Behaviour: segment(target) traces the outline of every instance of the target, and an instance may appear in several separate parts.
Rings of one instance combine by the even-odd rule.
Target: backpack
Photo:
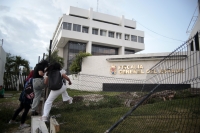
[[[32,78],[31,78],[26,82],[24,91],[26,98],[31,99],[35,98],[34,97],[34,93],[32,83]]]
[[[48,74],[48,88],[51,90],[57,90],[61,89],[61,88],[63,84],[63,77],[62,79],[61,74],[59,70],[52,70],[54,71],[49,71]]]

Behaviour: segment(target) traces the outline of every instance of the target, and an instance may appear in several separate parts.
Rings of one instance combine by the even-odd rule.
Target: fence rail
[[[27,74],[16,74],[5,72],[4,75],[4,82],[3,87],[5,90],[6,91],[11,91],[22,90],[24,86],[24,82],[27,77]]]

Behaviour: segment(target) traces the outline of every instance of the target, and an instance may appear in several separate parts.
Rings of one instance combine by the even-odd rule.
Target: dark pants
[[[19,108],[15,111],[13,117],[12,115],[12,120],[15,120],[19,113],[24,109],[24,111],[21,117],[21,124],[24,124],[28,113],[30,108],[31,108],[30,104],[28,104],[20,102],[20,104]]]

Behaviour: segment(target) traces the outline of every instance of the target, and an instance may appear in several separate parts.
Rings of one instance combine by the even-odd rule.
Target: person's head
[[[0,89],[2,89],[2,87],[4,86],[0,85]]]
[[[49,65],[48,61],[44,60],[43,60],[36,65],[38,65],[42,66],[44,68],[48,67],[48,63]]]
[[[53,63],[46,69],[47,73],[48,71],[57,70],[61,70],[61,64],[57,62]]]
[[[45,60],[41,61],[40,65],[41,63],[44,67],[44,68],[48,67],[48,61]]]

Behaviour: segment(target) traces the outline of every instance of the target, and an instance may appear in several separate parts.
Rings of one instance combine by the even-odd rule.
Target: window
[[[71,23],[63,22],[63,29],[70,30],[71,30],[71,26],[72,24]]]
[[[75,24],[73,24],[73,31],[81,32],[81,25]]]
[[[114,38],[114,32],[109,31],[109,32],[108,36]]]
[[[94,29],[94,27],[92,30],[92,34],[97,35],[98,35],[98,29]]]
[[[83,26],[82,29],[83,34],[84,33],[88,33],[88,29],[90,28],[86,27]]]
[[[92,45],[92,55],[118,55],[118,48],[111,47],[105,46],[101,46],[93,44]]]
[[[125,34],[125,40],[129,40],[129,35]]]
[[[80,52],[86,52],[86,44],[84,43],[79,42],[75,42],[69,41],[68,44],[68,50],[67,54],[68,52],[67,59],[67,73],[70,74],[70,68],[69,70],[70,66],[75,58],[76,55]]]
[[[121,33],[116,33],[116,37],[117,39],[121,39]]]
[[[144,37],[142,37],[138,36],[138,42],[143,43],[144,43]]]
[[[106,36],[106,31],[104,30],[100,30],[100,35],[102,36]]]
[[[135,51],[133,50],[129,50],[125,49],[125,54],[135,54]]]
[[[137,36],[133,35],[131,35],[131,41],[137,42]]]

